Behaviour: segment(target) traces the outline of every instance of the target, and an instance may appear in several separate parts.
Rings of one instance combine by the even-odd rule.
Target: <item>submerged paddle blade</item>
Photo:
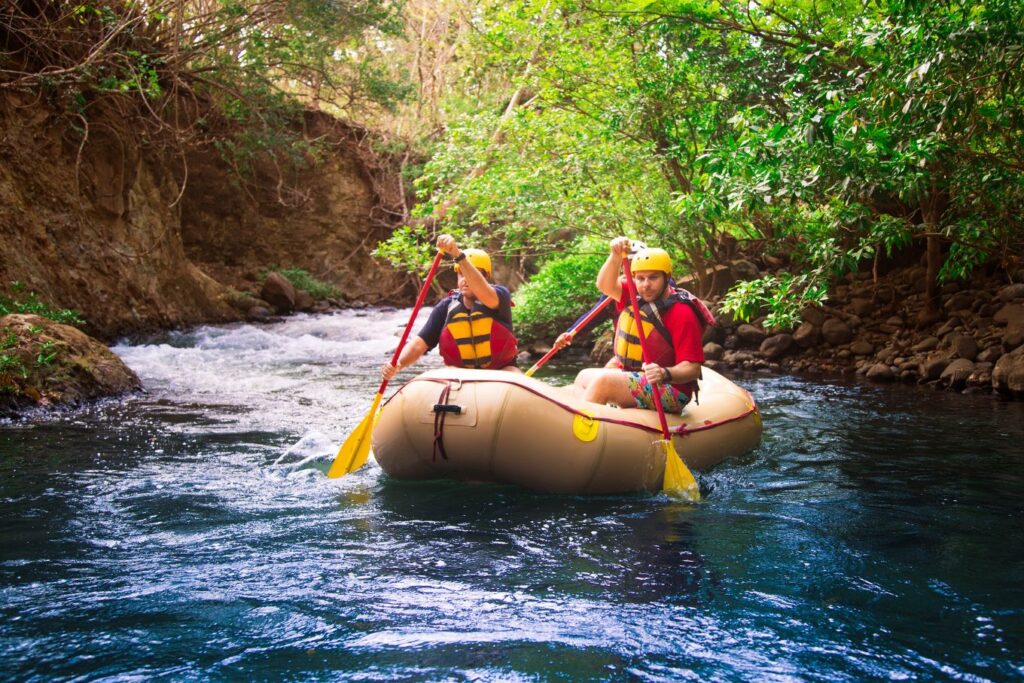
[[[336,478],[351,472],[365,464],[370,450],[372,432],[377,420],[379,407],[383,394],[378,391],[368,414],[344,442],[340,448],[338,453],[327,474],[328,478]]]
[[[684,463],[676,451],[671,439],[661,441],[665,450],[666,459],[665,464],[665,471],[663,481],[663,491],[670,495],[696,502],[700,500],[700,491],[694,476]]]

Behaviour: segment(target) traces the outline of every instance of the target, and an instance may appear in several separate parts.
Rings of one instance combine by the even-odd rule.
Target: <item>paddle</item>
[[[341,446],[327,474],[328,478],[336,478],[360,468],[365,463],[369,453],[371,442],[371,435],[378,416],[378,409],[389,380],[385,379],[380,385],[369,412]],[[406,326],[392,357],[391,364],[395,365],[410,333],[413,324],[422,305],[429,287],[439,266],[443,253],[439,250],[425,279]]]
[[[602,299],[580,320],[571,327],[566,333],[571,337],[575,334],[577,330],[583,328],[595,318],[607,305],[611,300],[609,297],[602,295]],[[550,350],[529,369],[525,373],[526,376],[531,376],[555,354],[560,350],[557,346]]]
[[[663,480],[663,490],[667,493],[694,501],[700,501],[699,487],[693,475],[676,452],[669,430],[661,400],[661,390],[657,384],[651,384],[654,403],[658,414],[663,437],[662,443],[665,451],[665,470]],[[649,350],[639,308],[635,282],[633,281],[629,258],[623,258],[626,289],[628,293],[639,339],[644,363],[650,363]]]

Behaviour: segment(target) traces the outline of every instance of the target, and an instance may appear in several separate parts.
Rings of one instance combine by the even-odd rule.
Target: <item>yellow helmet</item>
[[[672,270],[672,262],[670,256],[665,250],[658,248],[644,248],[639,251],[631,260],[630,266],[632,271],[661,271],[671,276]]]
[[[491,267],[491,260],[488,254],[483,250],[474,248],[470,248],[462,251],[465,255],[468,261],[472,263],[478,270],[489,276],[492,272]],[[459,273],[459,263],[454,263],[454,272]]]

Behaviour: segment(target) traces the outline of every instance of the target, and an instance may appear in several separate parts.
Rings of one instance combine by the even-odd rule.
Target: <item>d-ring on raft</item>
[[[417,375],[385,403],[371,438],[375,458],[385,472],[398,479],[449,479],[511,483],[536,491],[569,494],[607,494],[661,490],[665,464],[665,449],[652,445],[662,436],[656,411],[618,408],[588,402],[570,395],[568,388],[556,388],[526,376],[500,371],[442,368]],[[691,402],[681,415],[667,416],[676,451],[689,468],[700,471],[757,447],[762,431],[760,415],[751,394],[714,371],[704,367],[698,402]]]

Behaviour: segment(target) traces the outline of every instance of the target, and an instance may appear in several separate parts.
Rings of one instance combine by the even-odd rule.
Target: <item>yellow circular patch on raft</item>
[[[574,416],[573,425],[573,432],[576,438],[584,442],[589,442],[594,440],[598,433],[600,423],[596,420],[594,420],[592,414],[582,411],[586,414],[578,414]]]

